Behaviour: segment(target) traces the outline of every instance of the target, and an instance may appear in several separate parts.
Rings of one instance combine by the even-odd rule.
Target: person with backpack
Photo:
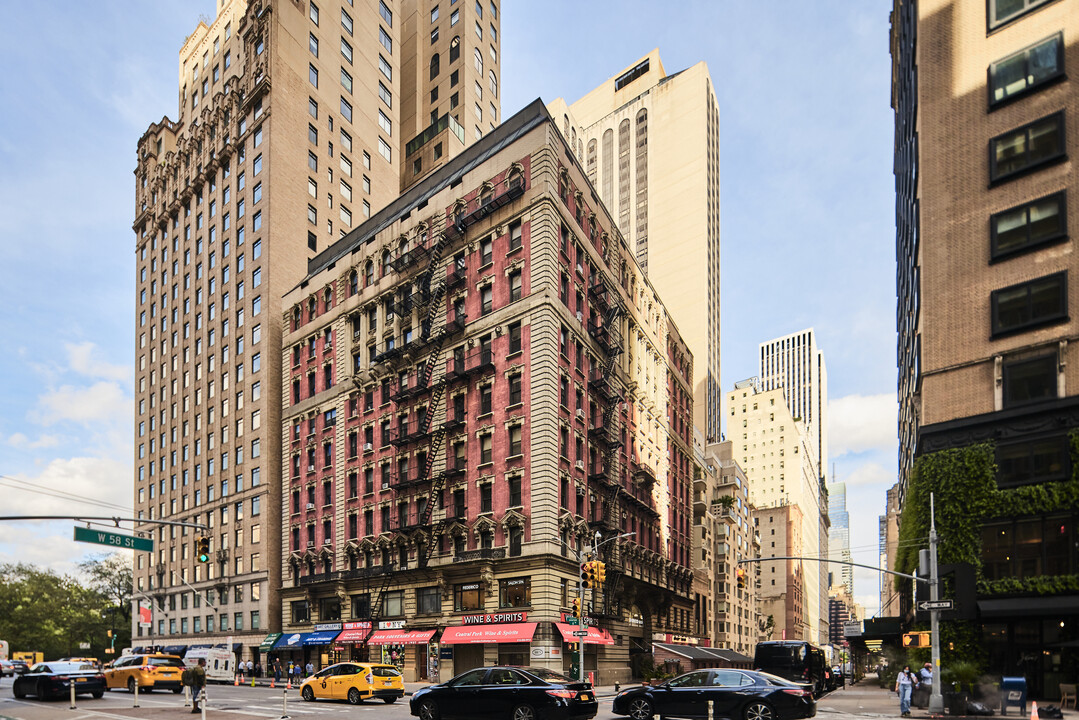
[[[196,665],[190,669],[191,674],[190,676],[193,698],[193,708],[191,713],[202,713],[199,704],[200,700],[205,700],[201,696],[205,688],[206,682],[205,659],[199,658]]]
[[[917,687],[919,683],[917,677],[912,673],[909,664],[904,666],[903,670],[898,674],[896,682],[895,691],[899,694],[901,715],[903,717],[910,717],[910,709],[913,690]]]

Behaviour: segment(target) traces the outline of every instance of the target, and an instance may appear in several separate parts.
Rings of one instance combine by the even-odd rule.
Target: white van
[[[236,663],[234,654],[226,648],[218,647],[196,648],[188,650],[184,657],[184,666],[191,667],[197,665],[197,661],[201,658],[205,660],[206,677],[208,682],[220,682],[231,683],[235,680]]]

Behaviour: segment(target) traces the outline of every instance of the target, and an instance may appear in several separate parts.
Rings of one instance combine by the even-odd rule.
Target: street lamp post
[[[596,542],[603,534],[597,530],[593,539],[591,555],[597,558],[599,549],[610,542],[635,536],[635,532],[622,533],[602,542]],[[584,667],[585,653],[584,649],[585,641],[585,636],[578,636],[578,680],[583,683],[585,675]],[[581,608],[581,618],[579,619],[578,632],[585,630],[584,598],[584,589],[579,572],[578,585],[578,598]],[[578,547],[577,559],[579,568],[585,561],[586,554]]]

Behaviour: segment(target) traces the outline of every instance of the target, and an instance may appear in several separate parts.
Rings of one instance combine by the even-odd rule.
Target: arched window
[[[495,72],[493,69],[489,71],[489,87],[493,97],[496,98],[498,97],[498,90],[497,88],[498,84],[497,77]]]
[[[449,61],[451,64],[459,58],[460,52],[460,41],[459,36],[455,36],[451,41],[450,46],[450,52]]]
[[[482,76],[483,66],[483,56],[481,50],[478,48],[474,48],[474,62],[476,71]]]
[[[431,59],[430,64],[430,79],[435,79],[438,75],[440,71],[440,57],[438,53],[434,53]]]
[[[352,270],[349,275],[348,285],[349,289],[349,296],[357,294],[358,290],[358,273],[354,270]]]
[[[364,271],[365,281],[365,287],[371,286],[374,282],[374,263],[370,260],[368,260],[365,265]]]
[[[390,268],[390,255],[389,251],[384,251],[381,258],[381,272],[382,278],[389,274]]]

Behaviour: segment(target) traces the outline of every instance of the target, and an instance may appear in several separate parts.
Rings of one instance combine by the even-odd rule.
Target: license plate
[[[587,694],[581,694],[580,696],[580,700],[586,702],[591,700],[591,697]]]
[[[86,678],[76,678],[76,682],[86,682]]]

